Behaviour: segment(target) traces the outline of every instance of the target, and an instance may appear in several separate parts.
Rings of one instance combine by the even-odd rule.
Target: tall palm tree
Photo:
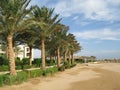
[[[81,46],[80,45],[76,40],[74,35],[73,34],[69,34],[68,36],[69,40],[68,38],[69,44],[69,52],[68,50],[69,54],[69,63],[72,64],[70,63],[74,64],[74,53],[79,51],[80,49],[81,51]]]
[[[49,38],[49,35],[55,30],[53,29],[58,22],[60,22],[60,18],[58,21],[57,19],[59,15],[58,14],[53,16],[54,9],[48,9],[48,8],[44,6],[45,7],[40,8],[38,7],[34,9],[32,14],[34,18],[35,22],[36,29],[34,30],[36,33],[36,37],[37,35],[40,39],[41,45],[40,44],[41,51],[42,65],[43,70],[45,67],[45,41],[48,36]]]
[[[67,31],[68,29],[65,25],[59,24],[54,28],[57,30],[53,33],[52,37],[53,35],[52,39],[53,41],[51,42],[54,42],[54,48],[56,49],[57,53],[57,66],[60,67],[61,59],[61,51],[66,41],[64,40],[66,37]]]
[[[28,9],[26,9],[31,0],[0,0],[0,26],[2,30],[1,32],[5,33],[6,35],[7,42],[8,46],[8,53],[10,70],[10,74],[12,75],[16,75],[15,64],[15,60],[14,56],[15,58],[13,47],[13,35],[17,32],[23,30],[27,29],[25,28],[28,27],[30,23],[28,19],[29,18],[28,15],[32,9],[34,7],[32,7]]]

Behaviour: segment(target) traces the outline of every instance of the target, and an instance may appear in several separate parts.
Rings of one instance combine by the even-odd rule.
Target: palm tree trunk
[[[68,61],[67,60],[67,57],[68,49],[66,49],[64,56],[64,62]]]
[[[30,57],[29,55],[30,62],[30,66],[32,66],[32,48],[33,47],[29,46],[30,52]]]
[[[60,60],[61,62],[60,55],[60,50],[58,46],[57,51],[57,65],[59,69],[60,65]]]
[[[44,39],[42,39],[41,42],[42,46],[41,44],[41,50],[42,48],[41,52],[42,64],[42,69],[45,69],[45,50]]]
[[[10,75],[16,75],[15,64],[15,58],[13,57],[15,57],[13,48],[12,39],[12,35],[8,35],[7,39],[8,45],[8,53],[9,61],[10,71]]]
[[[71,55],[69,51],[69,63],[71,66]]]
[[[72,52],[71,55],[71,63],[74,64],[74,56]]]

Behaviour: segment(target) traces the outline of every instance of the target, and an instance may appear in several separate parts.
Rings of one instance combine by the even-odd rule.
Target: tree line
[[[0,43],[5,46],[6,46],[5,51],[6,49],[6,56],[8,57],[9,61],[10,71],[10,75],[16,75],[15,64],[15,52],[14,50],[15,46],[22,44],[26,44],[29,46],[30,50],[30,65],[32,65],[32,49],[35,48],[41,50],[42,68],[45,69],[46,65],[45,66],[45,61],[46,57],[53,58],[57,57],[57,66],[60,67],[61,60],[61,56],[63,58],[64,62],[66,62],[68,57],[69,57],[69,61],[72,65],[74,63],[74,59],[73,54],[80,50],[81,48],[80,44],[76,40],[74,35],[70,33],[68,33],[69,27],[61,23],[62,18],[59,18],[59,14],[55,14],[54,12],[54,8],[49,8],[45,6],[41,7],[39,7],[36,5],[28,7],[31,1],[32,0],[0,0]]]

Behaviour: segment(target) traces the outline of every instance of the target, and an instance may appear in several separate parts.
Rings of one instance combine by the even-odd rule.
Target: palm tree
[[[53,27],[54,28],[56,24],[61,20],[59,19],[58,21],[57,19],[59,15],[57,15],[53,16],[54,9],[48,9],[48,8],[44,6],[45,7],[40,8],[38,7],[34,9],[32,14],[34,18],[35,22],[36,29],[34,30],[36,33],[36,37],[37,35],[40,39],[41,45],[40,44],[41,51],[42,65],[43,70],[45,67],[45,41],[48,36],[49,38],[49,35],[54,31]]]
[[[74,35],[73,34],[69,34],[68,36],[69,40],[68,38],[69,44],[69,52],[68,50],[69,54],[69,63],[72,64],[70,63],[74,64],[74,53],[79,51],[80,49],[81,51],[81,46],[79,44],[76,40]]]
[[[64,40],[66,37],[67,31],[68,29],[65,25],[59,24],[54,28],[56,29],[52,36],[53,36],[52,39],[53,41],[51,42],[54,42],[54,45],[53,45],[56,50],[57,54],[57,63],[58,69],[60,67],[61,59],[61,51],[66,41]]]
[[[8,47],[8,53],[10,70],[10,74],[12,75],[16,75],[15,64],[15,57],[13,47],[13,35],[17,32],[23,30],[27,29],[25,28],[28,27],[30,23],[28,19],[29,18],[28,15],[32,9],[34,7],[32,7],[28,9],[26,9],[31,0],[0,0],[0,22],[1,32],[6,34],[6,36],[5,36],[7,41]]]

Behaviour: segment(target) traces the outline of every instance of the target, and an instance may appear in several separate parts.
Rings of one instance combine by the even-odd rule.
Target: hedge
[[[13,75],[15,76],[7,74],[1,75],[0,76],[0,86],[9,85],[18,84],[26,81],[30,78],[33,78],[43,76],[52,75],[58,71],[58,68],[57,67],[53,67],[51,68],[47,68],[44,70],[40,69],[32,70],[26,70],[18,72],[17,71],[17,75]]]

